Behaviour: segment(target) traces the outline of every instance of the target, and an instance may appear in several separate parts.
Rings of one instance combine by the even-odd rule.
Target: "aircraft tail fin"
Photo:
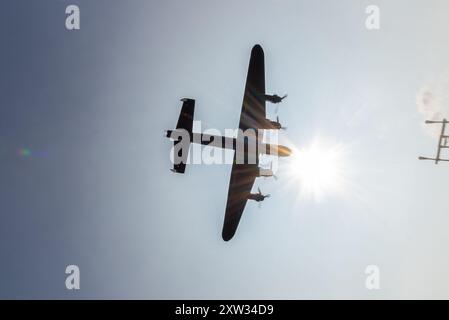
[[[180,115],[177,124],[176,129],[182,129],[188,132],[190,137],[192,136],[195,101],[194,99],[182,98],[183,103]],[[190,143],[190,139],[187,145],[176,147],[180,143],[187,143],[177,139],[174,143],[174,150],[178,152],[178,158],[180,161],[175,162],[172,171],[181,174],[185,173],[185,170],[187,162]]]

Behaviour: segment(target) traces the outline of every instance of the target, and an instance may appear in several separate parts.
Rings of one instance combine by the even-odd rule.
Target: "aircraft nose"
[[[292,150],[290,148],[283,146],[279,146],[278,151],[278,155],[284,157],[290,156],[292,154]]]

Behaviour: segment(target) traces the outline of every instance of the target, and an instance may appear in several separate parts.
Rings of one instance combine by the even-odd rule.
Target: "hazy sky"
[[[97,0],[93,1],[2,1],[1,20],[0,133],[0,298],[285,298],[449,298],[449,199],[447,194],[449,169],[445,163],[438,166],[416,160],[419,155],[433,156],[437,142],[422,125],[430,109],[437,108],[436,115],[447,116],[449,81],[449,4],[446,0],[420,1],[296,1],[142,1]],[[255,183],[272,196],[261,207],[249,201],[235,238],[224,243],[221,234],[231,165],[188,165],[185,176],[170,173],[170,142],[163,137],[163,130],[175,127],[183,96],[196,99],[195,119],[201,120],[204,128],[235,128],[238,124],[250,51],[255,43],[263,45],[266,61],[266,86],[268,93],[288,94],[279,111],[280,119],[289,129],[281,135],[282,142],[300,150],[320,138],[324,145],[343,149],[339,162],[343,182],[317,197],[304,196],[302,181],[289,172],[293,159],[280,160],[279,180],[260,179]],[[65,27],[65,7],[77,3],[81,11],[81,30],[68,32]],[[81,290],[69,292],[65,287],[65,266],[77,264],[81,271]],[[380,7],[381,30],[368,31],[365,27],[365,8],[372,3]],[[380,268],[381,290],[365,289],[365,266],[376,265]],[[423,92],[432,98],[424,111],[419,106]],[[269,107],[269,116],[274,118],[274,108]]]

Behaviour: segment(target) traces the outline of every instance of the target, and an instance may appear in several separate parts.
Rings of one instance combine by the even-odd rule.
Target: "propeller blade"
[[[422,160],[436,160],[438,159],[426,157],[420,157],[417,159]]]
[[[258,193],[261,194],[261,191],[259,187],[258,188]]]
[[[279,111],[279,104],[276,104],[275,111],[276,115]]]
[[[261,209],[261,202],[258,202],[258,209]]]

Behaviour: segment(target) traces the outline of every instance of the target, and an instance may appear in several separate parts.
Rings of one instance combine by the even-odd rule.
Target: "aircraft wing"
[[[242,108],[239,127],[240,129],[245,130],[250,128],[255,130],[260,129],[271,129],[270,123],[266,121],[266,105],[264,96],[265,94],[265,79],[264,56],[263,48],[259,45],[255,45],[252,50],[248,71]]]
[[[265,93],[265,82],[264,53],[261,45],[257,45],[252,48],[245,89],[239,126],[240,130],[254,129],[257,136],[257,130],[261,129],[270,128],[266,120],[266,116],[265,101],[264,97]],[[222,235],[223,239],[227,241],[233,237],[236,231],[253,185],[258,174],[258,154],[255,164],[246,164],[247,161],[243,164],[236,163],[236,154],[235,154],[232,168]]]
[[[232,168],[226,209],[222,234],[223,240],[228,241],[233,237],[236,231],[253,185],[255,181],[259,169],[257,164],[236,164],[236,157],[234,154],[234,162]]]

